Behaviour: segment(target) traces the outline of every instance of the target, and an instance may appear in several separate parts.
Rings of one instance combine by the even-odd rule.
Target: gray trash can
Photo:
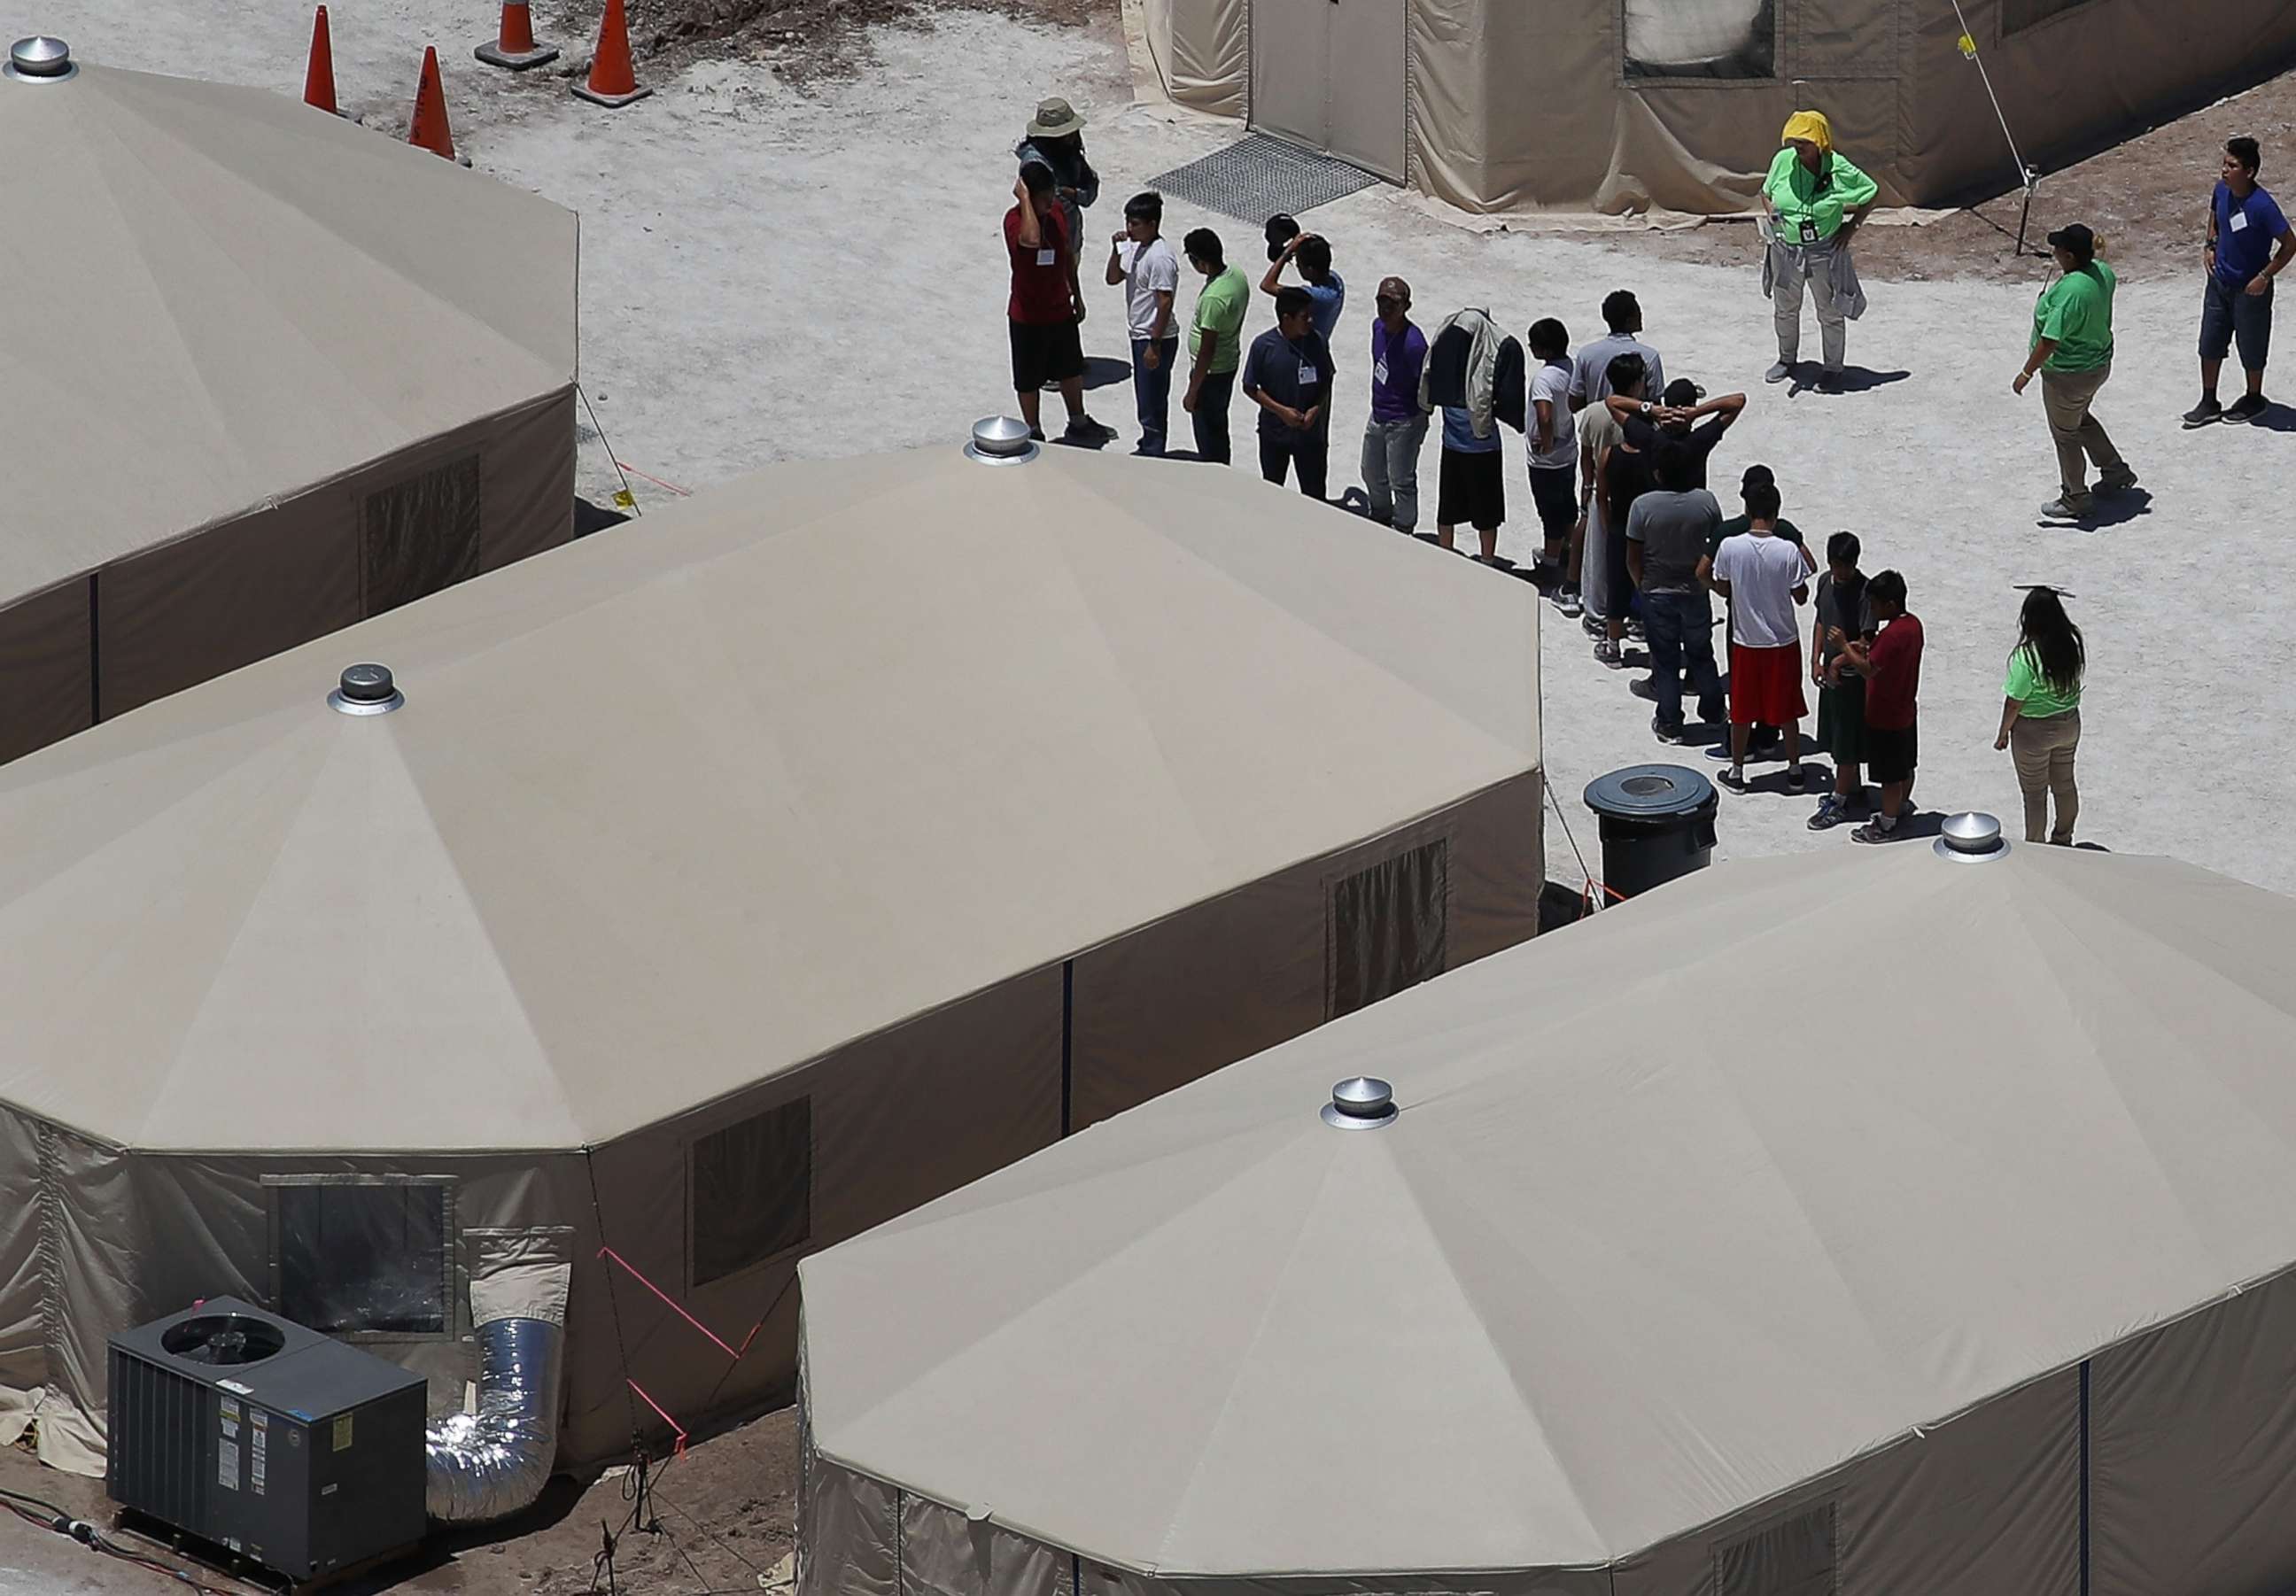
[[[1715,842],[1718,797],[1713,785],[1702,773],[1679,765],[1651,764],[1627,767],[1597,778],[1585,789],[1584,802],[1598,816],[1604,881],[1611,893],[1629,898],[1708,865]]]

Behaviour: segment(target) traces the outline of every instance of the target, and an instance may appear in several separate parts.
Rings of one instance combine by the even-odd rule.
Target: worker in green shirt
[[[1804,110],[1789,118],[1762,191],[1769,241],[1764,261],[1764,288],[1773,300],[1779,357],[1766,375],[1770,383],[1784,381],[1794,374],[1799,352],[1804,283],[1808,283],[1821,331],[1823,363],[1818,385],[1824,392],[1841,391],[1848,321],[1862,316],[1866,305],[1849,249],[1857,229],[1879,197],[1875,181],[1833,150],[1830,124],[1823,113]]]
[[[2110,266],[2095,258],[2095,236],[2087,225],[2074,224],[2047,235],[2061,275],[2043,291],[2036,306],[2032,342],[2026,363],[2012,386],[2021,396],[2037,372],[2041,375],[2044,408],[2061,467],[2061,494],[2039,511],[2043,521],[2086,521],[2094,510],[2086,466],[2093,461],[2100,473],[2098,487],[2108,493],[2136,488],[2138,477],[2116,449],[2091,408],[2099,391],[2110,376],[2113,352],[2112,314],[2117,279]]]

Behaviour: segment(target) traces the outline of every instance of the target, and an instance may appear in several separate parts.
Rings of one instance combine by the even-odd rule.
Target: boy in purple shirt
[[[1382,280],[1376,294],[1377,316],[1372,326],[1371,416],[1363,444],[1362,468],[1369,517],[1406,533],[1414,531],[1418,512],[1417,466],[1431,418],[1418,406],[1419,379],[1429,349],[1423,332],[1407,318],[1412,299],[1408,284],[1398,276]]]
[[[2254,138],[2234,137],[2227,142],[2211,204],[2204,260],[2206,271],[2200,342],[2202,395],[2199,404],[2182,419],[2188,430],[2218,421],[2234,424],[2251,422],[2268,407],[2262,390],[2271,331],[2273,281],[2296,254],[2296,237],[2276,201],[2257,182],[2261,150]],[[2221,366],[2237,340],[2247,391],[2228,408],[2220,405],[2217,393]]]

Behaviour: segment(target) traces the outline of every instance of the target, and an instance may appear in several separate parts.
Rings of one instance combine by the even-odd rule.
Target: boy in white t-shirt
[[[1742,491],[1750,530],[1725,539],[1709,563],[1710,585],[1729,601],[1731,639],[1730,700],[1731,763],[1723,782],[1736,790],[1744,790],[1743,763],[1751,732],[1757,724],[1780,727],[1788,757],[1788,787],[1800,791],[1805,780],[1800,763],[1799,722],[1806,714],[1796,607],[1808,600],[1808,573],[1800,547],[1775,534],[1782,500],[1774,484],[1752,483]]]
[[[1531,380],[1527,438],[1530,487],[1545,539],[1535,575],[1543,583],[1553,580],[1555,601],[1567,617],[1581,614],[1578,566],[1570,560],[1573,537],[1579,526],[1577,475],[1579,452],[1575,422],[1569,397],[1573,376],[1567,329],[1558,319],[1543,318],[1529,328],[1527,341],[1529,356],[1538,364]]]
[[[1125,286],[1137,419],[1143,434],[1136,454],[1160,456],[1166,452],[1169,394],[1179,340],[1173,305],[1179,279],[1178,260],[1170,245],[1160,237],[1163,202],[1159,193],[1144,191],[1129,201],[1125,207],[1126,230],[1114,237],[1105,272],[1107,284]]]

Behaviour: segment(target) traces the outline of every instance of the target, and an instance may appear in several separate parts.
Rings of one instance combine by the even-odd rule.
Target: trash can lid
[[[1584,801],[1595,814],[1625,818],[1654,819],[1693,814],[1715,799],[1715,790],[1705,775],[1690,768],[1671,765],[1648,764],[1626,767],[1596,778],[1585,788]]]

